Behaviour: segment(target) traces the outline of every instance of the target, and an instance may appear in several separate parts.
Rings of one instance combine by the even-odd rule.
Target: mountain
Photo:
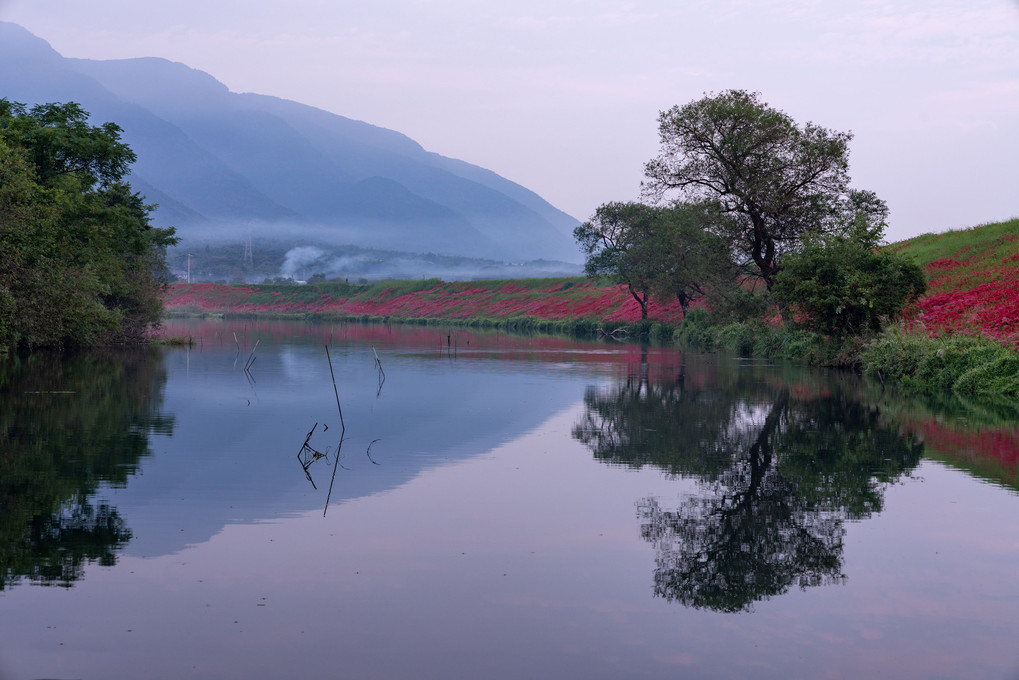
[[[93,123],[112,121],[123,127],[123,138],[139,156],[129,180],[150,202],[159,203],[153,219],[158,226],[174,225],[186,242],[239,242],[252,233],[256,238],[434,253],[514,261],[544,259],[579,262],[581,258],[571,235],[578,221],[553,207],[533,192],[486,169],[430,152],[405,135],[295,102],[263,95],[234,93],[209,74],[166,59],[146,58],[104,61],[64,58],[41,39],[17,25],[0,21],[0,97],[28,104],[75,101],[91,114]]]

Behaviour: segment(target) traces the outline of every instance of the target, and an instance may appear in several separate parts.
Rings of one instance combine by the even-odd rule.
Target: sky
[[[760,92],[764,101],[798,121],[854,133],[849,164],[853,187],[874,190],[890,207],[889,240],[1019,217],[1019,0],[640,0],[516,0],[512,3],[467,0],[195,0],[154,3],[123,0],[0,0],[0,20],[19,23],[68,57],[103,59],[159,56],[206,71],[235,91],[279,96],[404,133],[429,150],[483,166],[525,186],[582,221],[604,202],[639,199],[644,164],[658,152],[658,112],[731,88]]]

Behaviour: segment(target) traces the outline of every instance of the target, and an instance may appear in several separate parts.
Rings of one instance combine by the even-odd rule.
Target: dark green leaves
[[[88,115],[76,104],[46,104],[27,110],[23,105],[0,99],[0,311],[4,312],[0,326],[0,347],[29,346],[87,345],[140,339],[149,325],[158,322],[161,313],[156,272],[162,271],[164,247],[174,242],[172,229],[154,229],[147,220],[151,209],[123,180],[135,155],[120,139],[120,128],[110,122],[100,126],[88,125]]]

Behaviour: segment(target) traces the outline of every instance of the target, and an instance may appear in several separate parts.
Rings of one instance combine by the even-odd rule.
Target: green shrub
[[[924,293],[926,285],[923,269],[907,256],[894,251],[878,249],[882,226],[871,227],[865,221],[849,226],[845,233],[816,236],[806,239],[802,250],[785,256],[774,286],[774,294],[779,304],[793,312],[798,324],[810,330],[828,335],[845,336],[879,331],[883,324],[899,316],[905,305]]]
[[[926,336],[894,331],[886,334],[868,346],[861,354],[865,371],[884,380],[890,379],[916,390],[933,393],[950,391],[965,394],[1015,394],[1019,386],[1019,354],[990,340],[965,336],[953,336],[935,339]]]
[[[741,356],[753,356],[756,343],[763,327],[757,324],[733,323],[721,327],[718,331],[718,344],[724,348]]]
[[[718,329],[713,325],[710,313],[705,308],[696,308],[690,310],[685,316],[683,321],[673,334],[675,339],[682,343],[702,351],[710,351],[716,348],[718,344]]]
[[[1001,354],[964,372],[954,384],[954,391],[963,394],[992,394],[1019,395],[1019,354],[1006,351],[1005,355]]]

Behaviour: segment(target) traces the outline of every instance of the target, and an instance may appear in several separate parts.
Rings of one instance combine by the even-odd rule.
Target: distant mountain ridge
[[[424,150],[418,143],[400,133],[271,96],[234,93],[209,74],[158,57],[103,61],[64,58],[44,41],[17,25],[0,21],[0,97],[28,104],[75,101],[92,114],[93,123],[112,121],[124,128],[123,138],[139,156],[130,178],[133,186],[159,207],[153,219],[158,226],[173,225],[186,241],[237,241],[250,233],[260,237],[520,261],[540,258],[576,262],[582,261],[571,234],[578,221],[550,205],[535,193],[480,167]]]

